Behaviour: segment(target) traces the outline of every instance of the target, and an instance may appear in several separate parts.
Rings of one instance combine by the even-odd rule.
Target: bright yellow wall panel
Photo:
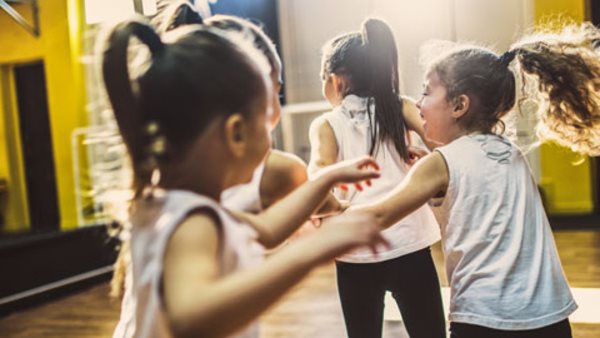
[[[29,62],[35,60],[43,60],[45,65],[47,94],[50,125],[51,130],[61,228],[66,229],[77,226],[72,159],[70,137],[73,130],[86,124],[85,103],[85,91],[83,85],[83,69],[80,61],[81,51],[82,9],[81,0],[45,0],[39,2],[40,14],[39,18],[41,35],[37,38],[31,35],[4,12],[0,12],[0,64],[16,64]],[[25,6],[16,6],[23,14],[28,12]],[[8,158],[11,162],[18,159]]]

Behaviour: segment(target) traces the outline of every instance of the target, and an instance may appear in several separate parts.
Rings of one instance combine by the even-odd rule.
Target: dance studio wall
[[[35,37],[20,26],[3,11],[0,11],[0,72],[3,80],[0,84],[0,176],[6,178],[8,182],[6,201],[2,209],[6,231],[19,231],[29,228],[27,200],[20,147],[20,139],[16,121],[14,85],[12,83],[12,66],[42,61],[45,67],[48,106],[56,177],[57,194],[61,229],[73,228],[77,226],[75,206],[72,159],[70,141],[70,136],[73,129],[86,124],[85,100],[80,53],[82,19],[81,0],[44,0],[39,2],[40,37]],[[31,20],[30,10],[23,5],[12,5],[20,12]]]
[[[507,0],[499,1],[465,0],[426,0],[409,2],[393,0],[278,0],[282,49],[285,68],[286,97],[288,103],[295,104],[322,100],[319,72],[320,66],[320,49],[327,40],[341,33],[359,29],[361,21],[367,16],[381,17],[387,21],[396,35],[403,92],[415,98],[420,97],[423,75],[420,48],[424,41],[435,39],[481,43],[500,53],[504,52],[516,38],[527,29],[548,16],[558,16],[569,17],[579,22],[583,20],[585,11],[585,0]],[[581,160],[568,151],[547,145],[540,150],[532,151],[528,156],[535,177],[542,187],[548,212],[552,214],[575,214],[588,213],[592,210],[591,177],[588,159],[583,159],[583,164],[573,165]],[[295,143],[297,149],[304,149],[309,146],[303,143],[305,130],[291,128],[283,133],[285,143]],[[519,133],[531,133],[531,126],[526,123],[519,126]],[[304,119],[299,115],[282,117],[284,125],[290,117],[296,121]],[[314,112],[307,112],[306,118],[314,117]]]

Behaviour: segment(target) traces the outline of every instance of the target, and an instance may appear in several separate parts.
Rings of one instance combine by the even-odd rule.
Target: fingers
[[[367,156],[359,159],[357,164],[359,169],[369,168],[369,167],[374,169],[378,171],[380,170],[380,168],[376,161],[371,157],[369,156]]]

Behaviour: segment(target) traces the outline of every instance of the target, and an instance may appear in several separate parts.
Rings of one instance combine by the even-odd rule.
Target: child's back
[[[538,190],[525,158],[517,146],[504,137],[490,134],[473,134],[461,137],[446,145],[436,149],[442,154],[448,166],[449,180],[446,196],[440,208],[449,217],[441,223],[444,252],[448,279],[452,289],[450,321],[475,323],[479,325],[508,330],[531,329],[549,325],[565,318],[577,308],[563,273]]]
[[[339,106],[335,107],[333,111],[323,115],[322,118],[328,122],[335,136],[337,147],[337,161],[361,157],[368,153],[372,146],[372,124],[368,121],[373,121],[375,112],[373,103],[367,110],[370,99],[353,95],[347,95]],[[401,256],[432,245],[440,239],[438,226],[432,212],[428,206],[423,206],[393,226],[381,232],[391,245],[389,249],[375,256],[368,250],[358,250],[338,259],[347,262],[372,262],[383,261]],[[372,183],[371,188],[360,191],[350,185],[347,191],[336,190],[337,197],[349,200],[351,204],[357,204],[368,203],[384,197],[404,179],[410,167],[400,156],[391,140],[384,141],[376,140],[373,156],[382,169],[380,178]]]
[[[257,265],[262,259],[263,248],[256,242],[257,232],[246,223],[241,222],[228,213],[210,198],[187,191],[179,190],[171,190],[165,192],[163,196],[148,200],[137,201],[131,220],[133,228],[131,242],[131,246],[133,261],[133,281],[135,293],[137,322],[146,324],[137,328],[137,336],[142,337],[170,337],[166,315],[161,304],[161,283],[165,251],[168,241],[176,229],[191,212],[201,209],[205,210],[214,215],[221,239],[218,254],[219,270],[218,275],[222,276]],[[258,328],[255,323],[235,337],[256,337]]]

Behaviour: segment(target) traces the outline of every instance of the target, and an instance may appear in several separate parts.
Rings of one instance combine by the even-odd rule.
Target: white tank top
[[[526,160],[518,147],[502,136],[475,134],[461,137],[446,145],[436,149],[445,158],[449,173],[449,183],[446,195],[440,207],[447,218],[441,222],[444,253],[448,280],[451,288],[450,320],[504,330],[526,330],[540,328],[563,320],[577,308],[562,270],[551,231],[538,190]]]
[[[260,186],[266,163],[266,158],[255,170],[252,178],[249,183],[234,186],[223,191],[221,195],[221,204],[227,209],[244,211],[251,213],[257,213],[263,210],[263,208],[260,193]]]
[[[425,248],[440,240],[439,228],[429,206],[423,206],[396,224],[384,230],[382,234],[391,244],[390,248],[375,255],[368,249],[358,249],[337,259],[344,262],[361,263],[379,262],[399,257]],[[367,107],[368,98],[363,98],[353,95],[348,95],[343,100],[342,104],[323,116],[330,125],[335,135],[338,149],[338,161],[360,157],[369,154],[371,143],[371,137]],[[372,181],[372,186],[365,188],[362,192],[355,189],[350,184],[348,193],[338,190],[334,191],[337,198],[349,200],[351,205],[367,203],[383,197],[401,183],[409,169],[408,165],[402,160],[395,148],[393,142],[385,142],[377,145],[374,157],[381,169],[381,177]],[[371,109],[371,119],[373,122],[374,105]]]
[[[220,261],[221,275],[225,276],[239,270],[253,267],[262,260],[263,250],[256,240],[257,234],[253,228],[235,218],[214,201],[209,198],[188,191],[172,190],[166,192],[165,196],[142,202],[146,205],[137,206],[138,212],[132,216],[131,256],[132,262],[132,293],[124,297],[123,308],[135,308],[135,317],[122,315],[114,336],[125,337],[156,338],[172,337],[164,310],[160,287],[163,269],[162,265],[167,244],[173,233],[189,213],[199,208],[210,208],[219,217],[222,243],[220,243]],[[259,338],[258,324],[254,323],[231,338]]]

